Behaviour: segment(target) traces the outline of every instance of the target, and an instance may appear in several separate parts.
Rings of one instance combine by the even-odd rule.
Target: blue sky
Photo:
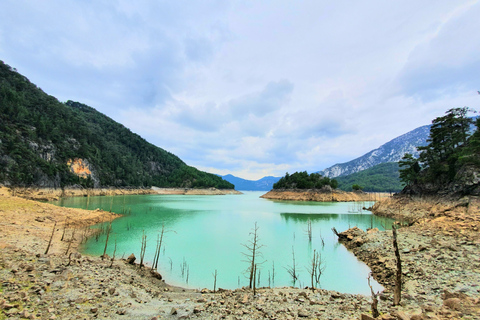
[[[156,145],[177,155],[188,164],[209,172],[221,174],[231,173],[245,179],[258,179],[267,175],[282,176],[285,172],[321,170],[334,164],[351,160],[412,129],[427,124],[450,108],[467,106],[480,110],[480,18],[480,1],[227,1],[161,1],[155,0],[121,1],[109,0],[89,1],[48,0],[42,1],[4,0],[0,4],[0,59],[18,70],[45,91],[62,101],[73,100],[86,103],[116,120]]]

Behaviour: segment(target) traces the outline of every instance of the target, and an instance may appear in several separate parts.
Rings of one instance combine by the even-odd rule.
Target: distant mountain
[[[360,157],[345,163],[336,164],[318,173],[331,178],[349,175],[372,167],[382,163],[393,162],[399,162],[406,153],[411,153],[414,157],[418,157],[419,153],[416,147],[419,146],[425,146],[430,133],[430,125],[425,125],[400,136],[392,140]]]
[[[199,188],[212,187],[230,189],[234,186],[213,174],[200,171],[187,165],[176,156],[148,142],[122,125],[92,108],[78,102],[70,101],[63,103],[45,93],[25,77],[0,60],[0,184],[17,186],[60,187],[80,185],[84,187],[150,187],[148,186]]]
[[[352,191],[352,185],[356,184],[362,187],[362,191],[373,192],[397,192],[402,190],[403,186],[399,177],[399,165],[395,162],[390,162],[386,163],[382,163],[362,171],[345,176],[336,177],[338,184],[338,188],[345,191]]]
[[[267,176],[255,181],[243,179],[229,174],[221,177],[225,180],[235,185],[235,190],[252,191],[268,191],[272,189],[274,183],[276,183],[279,179],[280,181],[280,177]]]

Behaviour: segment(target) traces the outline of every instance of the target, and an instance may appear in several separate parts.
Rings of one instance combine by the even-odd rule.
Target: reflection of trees
[[[309,219],[313,222],[328,221],[333,219],[337,219],[337,218],[342,215],[336,214],[313,214],[285,213],[281,213],[281,218],[288,222],[292,221],[296,223],[307,223],[308,219]]]
[[[378,217],[371,214],[312,214],[290,213],[280,213],[281,217],[287,222],[293,222],[297,224],[307,224],[309,219],[313,222],[326,222],[331,220],[339,224],[348,225],[352,227],[356,226],[364,230],[373,226],[373,228],[378,227],[379,229],[383,229],[386,226],[388,230],[392,224],[394,220],[389,218],[382,217]],[[339,230],[340,232],[345,230]]]

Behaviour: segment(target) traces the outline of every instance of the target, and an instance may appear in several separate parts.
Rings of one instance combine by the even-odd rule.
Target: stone
[[[410,320],[410,316],[409,316],[402,311],[398,310],[399,311],[394,311],[392,315],[395,317],[399,320]]]
[[[128,264],[132,264],[133,265],[136,259],[135,255],[132,253],[126,260],[126,261]]]
[[[375,320],[375,318],[371,317],[372,316],[366,314],[362,314],[360,319],[363,320]]]
[[[178,311],[175,307],[172,307],[171,312],[170,310],[170,315],[176,315]]]
[[[306,312],[302,310],[299,310],[298,313],[298,317],[307,318],[309,317],[309,314]]]
[[[461,300],[458,298],[449,298],[445,300],[444,301],[444,306],[445,306],[453,310],[460,310],[461,304]]]

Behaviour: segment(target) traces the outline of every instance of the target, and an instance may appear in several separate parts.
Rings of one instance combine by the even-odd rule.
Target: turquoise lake
[[[320,280],[320,288],[342,292],[369,294],[370,290],[367,283],[369,268],[338,242],[331,229],[335,227],[339,232],[355,226],[364,230],[374,226],[384,231],[384,226],[391,226],[392,220],[375,216],[361,207],[370,207],[374,202],[350,203],[334,203],[275,201],[259,198],[264,192],[246,192],[242,195],[199,196],[183,195],[137,195],[109,197],[105,196],[62,199],[54,203],[61,206],[94,209],[98,208],[126,214],[113,222],[107,252],[112,257],[115,241],[117,245],[116,258],[127,257],[133,252],[139,261],[143,232],[147,237],[145,260],[148,266],[152,263],[158,236],[165,224],[165,231],[159,262],[159,271],[167,283],[190,288],[213,288],[213,273],[217,270],[217,288],[232,289],[248,285],[246,270],[249,266],[243,253],[248,253],[244,246],[251,237],[250,233],[257,222],[262,255],[257,287],[267,286],[276,287],[290,286],[303,287],[310,285],[310,276],[307,270],[315,250],[320,253],[325,267]],[[103,254],[106,236],[102,235],[98,240],[90,238],[82,249],[85,254],[98,255]],[[295,254],[298,281],[294,283],[287,269],[292,268],[292,250]],[[311,242],[307,234],[310,220],[312,235]],[[381,285],[374,283],[374,290],[382,290]]]

